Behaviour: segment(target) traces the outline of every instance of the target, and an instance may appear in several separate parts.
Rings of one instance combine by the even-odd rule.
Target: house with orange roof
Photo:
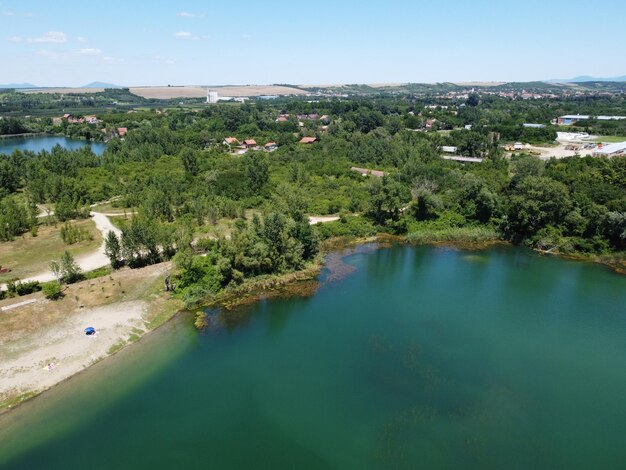
[[[318,139],[317,137],[303,137],[299,142],[299,143],[304,144],[311,144],[319,140]]]
[[[239,145],[239,140],[234,137],[226,137],[223,143],[228,146],[230,147],[232,145]]]
[[[272,152],[278,149],[278,144],[277,144],[274,142],[269,142],[264,145],[264,150],[267,152]]]

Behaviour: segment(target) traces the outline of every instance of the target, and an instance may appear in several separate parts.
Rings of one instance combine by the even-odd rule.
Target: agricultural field
[[[267,95],[303,95],[307,93],[299,88],[291,87],[267,85],[268,86],[250,85],[244,86],[232,86],[210,87],[191,86],[171,87],[136,87],[130,88],[130,92],[138,96],[149,99],[195,98],[206,97],[208,87],[213,91],[217,91],[220,96],[239,97],[251,97]]]

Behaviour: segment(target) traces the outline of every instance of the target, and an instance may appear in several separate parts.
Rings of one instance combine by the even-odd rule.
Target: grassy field
[[[0,282],[5,282],[9,279],[16,278],[23,278],[38,274],[48,269],[51,260],[60,258],[65,249],[75,256],[95,250],[102,244],[102,238],[100,232],[96,229],[95,224],[91,219],[74,222],[76,226],[86,228],[93,239],[67,246],[60,237],[61,225],[53,226],[41,226],[35,238],[29,232],[9,242],[0,242],[0,264],[12,270],[8,273],[0,275]]]
[[[598,136],[597,138],[593,139],[594,142],[613,143],[626,142],[626,136]]]

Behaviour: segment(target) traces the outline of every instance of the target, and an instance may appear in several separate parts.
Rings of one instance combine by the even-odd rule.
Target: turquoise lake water
[[[38,152],[43,150],[50,151],[56,144],[67,149],[74,150],[86,146],[90,146],[95,154],[100,155],[105,151],[106,144],[102,142],[88,142],[84,140],[72,139],[60,136],[33,136],[29,137],[17,137],[0,139],[0,153],[10,154],[15,150]]]
[[[363,247],[330,264],[334,271],[322,273],[320,289],[311,297],[268,300],[227,313],[212,312],[214,322],[226,317],[228,327],[217,327],[203,334],[194,331],[190,314],[183,314],[141,341],[0,418],[0,469],[326,469],[444,468],[449,469],[617,469],[626,467],[626,279],[601,266],[546,257],[523,250],[504,247],[474,252],[434,247],[398,247],[375,250]]]

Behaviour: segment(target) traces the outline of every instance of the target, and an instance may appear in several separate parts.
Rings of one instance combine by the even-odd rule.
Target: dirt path
[[[84,273],[90,271],[109,265],[109,260],[105,253],[105,241],[108,233],[112,231],[119,237],[121,237],[121,231],[111,223],[106,214],[91,211],[90,215],[95,224],[97,229],[101,232],[103,240],[102,244],[96,251],[76,258],[76,262]],[[22,280],[24,282],[36,281],[43,282],[48,282],[56,279],[50,270]]]
[[[326,223],[336,221],[340,219],[340,217],[338,216],[310,216],[309,219],[309,224],[312,225],[319,223]]]

